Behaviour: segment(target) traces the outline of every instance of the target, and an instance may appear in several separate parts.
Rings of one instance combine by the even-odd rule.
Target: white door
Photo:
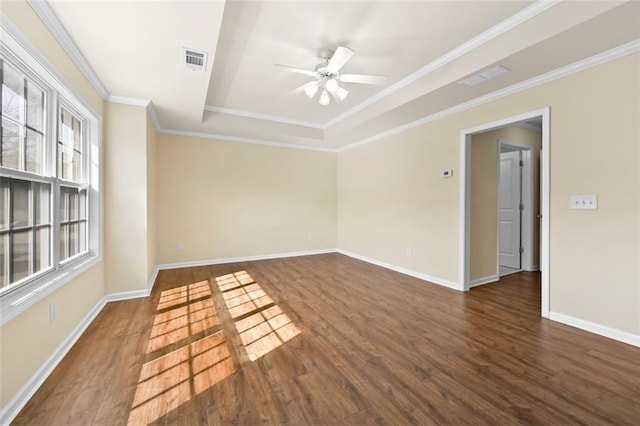
[[[520,252],[521,242],[521,188],[520,151],[514,151],[500,154],[500,168],[498,190],[498,224],[499,246],[499,262],[500,266],[506,266],[512,268],[521,269],[521,256]]]

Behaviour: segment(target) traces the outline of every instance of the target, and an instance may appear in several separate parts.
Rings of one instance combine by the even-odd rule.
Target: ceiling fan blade
[[[315,77],[317,76],[317,72],[313,70],[308,70],[279,64],[275,64],[275,65],[284,69],[290,72],[302,74],[309,76]]]
[[[328,62],[327,69],[331,74],[335,74],[339,73],[339,71],[347,62],[354,55],[354,51],[346,47],[339,46]]]
[[[339,80],[346,83],[355,83],[375,85],[381,85],[387,83],[387,76],[377,75],[353,74],[342,74],[339,76]]]

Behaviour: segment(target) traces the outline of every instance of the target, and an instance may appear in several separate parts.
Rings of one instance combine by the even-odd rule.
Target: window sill
[[[0,327],[7,323],[21,314],[80,275],[87,271],[102,261],[102,257],[95,255],[87,255],[77,259],[77,260],[68,264],[56,271],[48,273],[25,286],[2,296],[0,299]]]

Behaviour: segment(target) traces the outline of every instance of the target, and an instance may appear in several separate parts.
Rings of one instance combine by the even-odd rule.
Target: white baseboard
[[[450,281],[411,270],[365,256],[345,250],[338,249],[337,252],[344,255],[388,269],[432,283],[460,291],[465,291],[459,283]]]
[[[204,266],[251,261],[275,259],[282,258],[304,256],[322,254],[333,253],[337,252],[335,248],[329,249],[322,249],[305,251],[293,252],[259,255],[239,257],[214,259],[162,264],[158,265],[157,269],[161,270],[183,268],[189,267]]]
[[[580,319],[567,315],[555,312],[549,312],[549,319],[567,325],[605,337],[625,343],[638,347],[640,347],[640,335],[636,335],[631,333],[615,329],[605,326]]]
[[[108,297],[104,296],[92,309],[75,328],[71,333],[21,388],[17,393],[0,411],[0,424],[5,425],[9,425],[61,361],[87,328],[101,311],[108,301]]]
[[[500,277],[498,274],[494,274],[489,276],[476,279],[475,279],[471,281],[469,286],[470,288],[490,283],[499,281]]]

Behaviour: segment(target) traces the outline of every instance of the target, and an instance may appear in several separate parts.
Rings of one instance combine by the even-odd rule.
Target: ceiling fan
[[[297,93],[304,92],[311,100],[320,91],[319,104],[325,106],[330,103],[330,95],[338,102],[343,101],[348,96],[348,90],[340,86],[340,83],[354,83],[376,85],[384,84],[387,80],[386,76],[377,75],[355,74],[343,74],[339,71],[351,58],[355,52],[347,47],[340,46],[334,51],[329,50],[322,54],[323,62],[317,65],[314,70],[308,70],[284,65],[276,64],[278,66],[288,71],[309,76],[315,79],[293,90],[292,93]]]

